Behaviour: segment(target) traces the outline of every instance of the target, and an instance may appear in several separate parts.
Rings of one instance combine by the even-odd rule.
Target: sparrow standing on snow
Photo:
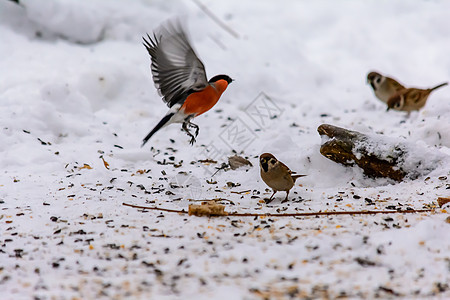
[[[367,76],[367,81],[371,86],[374,92],[376,97],[383,102],[387,103],[389,99],[397,92],[405,88],[404,86],[394,79],[382,75],[376,72],[370,72]]]
[[[286,191],[286,195],[285,202],[288,198],[289,192],[294,185],[297,178],[302,177],[307,175],[293,175],[294,173],[284,164],[276,159],[272,154],[268,153],[264,153],[260,155],[260,173],[263,180],[269,187],[273,189],[273,193],[270,198],[266,203],[270,203],[273,197],[277,191]]]
[[[400,111],[407,111],[409,116],[411,111],[417,110],[421,109],[425,105],[428,98],[432,91],[444,86],[448,85],[448,83],[443,83],[429,89],[407,88],[399,91],[390,98],[387,103],[388,107],[387,110],[392,109]]]
[[[143,140],[142,146],[161,128],[172,123],[182,123],[182,129],[191,137],[190,144],[194,143],[199,132],[199,126],[190,122],[192,119],[210,110],[218,101],[220,97],[232,80],[228,75],[217,75],[207,81],[205,69],[203,64],[191,46],[186,33],[181,26],[179,21],[171,22],[169,21],[154,32],[153,38],[147,34],[148,40],[144,39],[144,45],[151,57],[151,69],[155,85],[164,102],[169,106],[170,110],[151,131]],[[194,134],[189,131],[188,127],[196,129]]]

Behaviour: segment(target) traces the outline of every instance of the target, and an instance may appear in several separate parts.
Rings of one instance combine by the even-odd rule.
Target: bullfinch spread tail
[[[147,34],[147,39],[143,38],[144,44],[151,58],[151,69],[154,83],[159,93],[163,100],[168,106],[170,110],[148,134],[143,140],[142,147],[160,129],[172,123],[182,123],[182,129],[191,137],[190,144],[194,143],[199,132],[199,127],[190,121],[195,117],[200,115],[211,109],[217,102],[232,80],[228,75],[217,75],[213,77],[208,81],[203,63],[197,56],[190,44],[187,34],[183,29],[179,21],[169,21],[158,28],[153,34],[153,38]],[[191,128],[195,129],[194,134],[188,129]]]

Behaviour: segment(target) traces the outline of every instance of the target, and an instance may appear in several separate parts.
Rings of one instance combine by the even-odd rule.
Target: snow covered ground
[[[327,123],[366,133],[377,133],[450,156],[450,88],[443,88],[431,95],[424,109],[408,118],[401,112],[389,111],[376,99],[366,81],[366,74],[373,69],[389,75],[410,86],[427,87],[450,80],[450,1],[202,1],[232,32],[224,30],[192,1],[135,0],[131,1],[21,0],[22,6],[6,0],[0,0],[0,291],[2,299],[283,299],[293,297],[326,298],[450,298],[450,225],[446,221],[450,207],[437,207],[437,197],[450,197],[450,165],[442,164],[428,175],[401,183],[365,177],[360,169],[343,167],[321,156],[317,125]],[[159,131],[143,149],[140,141],[168,110],[154,88],[149,69],[149,58],[140,38],[168,18],[185,17],[193,43],[210,76],[224,73],[235,79],[214,109],[195,120],[201,131],[193,148],[177,124]],[[225,198],[226,211],[262,213],[436,208],[432,213],[309,217],[235,217],[201,218],[174,213],[139,210],[121,205],[125,203],[185,210],[191,199]],[[309,176],[297,180],[289,202],[281,203],[285,193],[279,193],[268,206],[262,200],[271,194],[260,178],[257,156],[269,151],[295,171]],[[211,179],[211,174],[232,154],[232,148],[253,162],[253,169],[221,170]],[[199,161],[213,159],[217,164]]]

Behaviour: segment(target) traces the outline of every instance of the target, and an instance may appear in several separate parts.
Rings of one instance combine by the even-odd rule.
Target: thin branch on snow
[[[433,209],[422,209],[418,210],[411,209],[407,210],[383,210],[377,211],[373,210],[355,211],[341,211],[313,212],[291,213],[229,213],[225,216],[248,217],[259,217],[257,216],[266,217],[290,217],[313,216],[343,215],[358,215],[381,214],[411,213],[431,212]],[[170,209],[155,207],[151,207],[135,205],[127,203],[123,203],[124,207],[125,206],[141,209],[154,210],[184,214],[188,214],[188,211],[182,210],[178,210]],[[209,216],[224,216],[222,215],[213,215],[213,214]]]

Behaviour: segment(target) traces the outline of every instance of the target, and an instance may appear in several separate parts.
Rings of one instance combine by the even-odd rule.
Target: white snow
[[[408,86],[427,87],[450,80],[449,1],[200,1],[239,36],[237,38],[216,24],[192,1],[137,0],[133,1],[22,0],[20,6],[10,1],[0,1],[0,285],[1,299],[125,299],[270,299],[295,297],[326,298],[345,296],[352,298],[450,298],[450,224],[446,223],[449,207],[437,207],[437,197],[450,197],[450,131],[449,87],[434,91],[424,109],[411,115],[389,110],[375,98],[365,78],[371,69],[393,76]],[[167,19],[176,17],[186,18],[193,45],[205,65],[208,77],[224,73],[235,79],[214,108],[194,121],[201,127],[196,145],[189,146],[189,137],[176,125],[167,126],[155,135],[144,148],[140,148],[142,139],[167,111],[152,82],[148,55],[140,40]],[[321,156],[317,128],[322,122],[370,134],[376,133],[418,148],[411,159],[434,153],[426,159],[443,158],[429,174],[400,183],[365,177],[360,169],[343,167]],[[166,212],[144,211],[121,205],[125,203],[185,210],[191,198],[200,199],[226,198],[234,202],[222,201],[228,212],[273,213],[434,208],[434,212],[411,214],[342,215],[313,217],[236,217],[202,218]],[[285,193],[280,192],[269,206],[260,201],[272,193],[259,177],[258,155],[269,151],[294,171],[305,175],[290,192],[290,202],[281,203]],[[220,171],[211,179],[211,174],[232,154],[232,148],[250,159],[254,168]],[[210,158],[218,164],[198,162]]]
[[[386,161],[396,164],[397,168],[405,172],[407,178],[412,179],[417,179],[418,177],[428,175],[431,171],[448,167],[450,164],[450,156],[430,147],[426,147],[422,141],[417,141],[417,143],[405,142],[398,138],[386,137],[379,135],[367,134],[365,138],[361,140],[357,140],[352,151],[357,159],[361,159],[363,154],[375,155],[377,157]]]

